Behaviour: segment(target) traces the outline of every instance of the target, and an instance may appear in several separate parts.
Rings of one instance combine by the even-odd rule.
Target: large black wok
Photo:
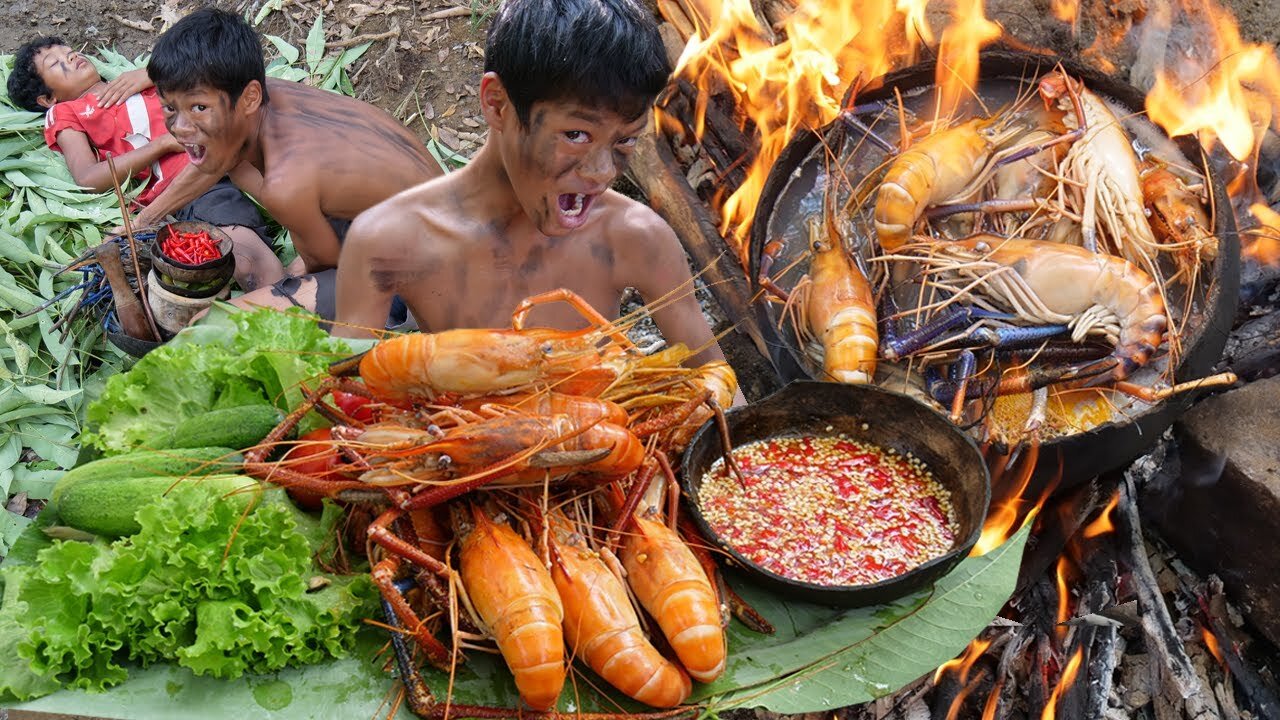
[[[1133,116],[1123,120],[1132,137],[1145,131],[1147,140],[1169,144],[1187,165],[1203,169],[1210,185],[1212,207],[1217,208],[1214,227],[1220,250],[1216,260],[1206,266],[1200,283],[1193,291],[1192,304],[1183,337],[1184,352],[1174,374],[1179,382],[1205,376],[1219,358],[1232,322],[1239,282],[1239,241],[1223,182],[1210,167],[1206,168],[1198,145],[1189,137],[1173,142],[1142,116],[1143,94],[1136,88],[1060,58],[999,50],[982,54],[980,83],[1027,83],[1058,65]],[[750,274],[756,284],[761,254],[766,242],[790,235],[793,246],[797,225],[814,212],[813,191],[826,181],[827,161],[821,141],[846,143],[853,148],[856,131],[839,120],[819,130],[797,134],[775,162],[758,202],[750,239]],[[1184,394],[1150,406],[1137,405],[1118,419],[1089,431],[1048,440],[1042,446],[1037,473],[1042,484],[1062,469],[1061,485],[1069,486],[1123,465],[1140,455],[1189,405],[1193,396]],[[779,308],[762,299],[752,307],[771,351],[771,360],[783,382],[817,375],[791,332],[779,331]],[[919,98],[921,90],[933,88],[934,63],[925,63],[888,75],[881,88],[857,96],[858,105],[894,100],[894,90]],[[861,142],[853,152],[885,153],[869,143]],[[801,260],[798,277],[808,260]],[[792,260],[802,251],[792,251]]]

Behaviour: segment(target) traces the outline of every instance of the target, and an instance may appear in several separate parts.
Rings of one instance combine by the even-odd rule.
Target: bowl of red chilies
[[[176,222],[159,227],[151,248],[152,263],[160,285],[171,292],[188,297],[203,297],[219,292],[234,274],[234,261],[231,238],[217,227],[201,222]]]

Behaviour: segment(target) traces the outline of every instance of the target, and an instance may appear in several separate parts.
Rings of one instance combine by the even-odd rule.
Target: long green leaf
[[[846,645],[838,651],[827,653],[825,645],[817,649],[818,638],[807,637],[754,656],[754,662],[767,662],[762,656],[800,652],[822,655],[795,673],[756,686],[741,688],[713,700],[711,708],[758,707],[785,714],[815,712],[867,702],[892,693],[959,654],[995,617],[1015,588],[1022,553],[1029,531],[1029,525],[1004,544],[985,556],[968,559],[938,582],[927,599],[914,610],[899,605],[891,609],[857,610],[831,624],[825,632]],[[886,623],[886,615],[895,615],[902,610],[906,612]]]
[[[323,55],[325,36],[323,25],[323,12],[317,17],[307,36],[305,44],[305,56],[308,69],[312,74],[316,74]]]
[[[292,64],[296,62],[299,56],[299,50],[278,36],[270,35],[266,35],[266,37],[273,45],[287,64]]]

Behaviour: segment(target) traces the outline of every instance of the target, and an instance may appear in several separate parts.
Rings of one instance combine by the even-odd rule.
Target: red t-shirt
[[[167,133],[160,101],[154,87],[128,97],[124,103],[105,109],[99,107],[96,95],[88,94],[80,98],[55,104],[46,113],[44,137],[51,150],[60,151],[57,141],[58,132],[69,129],[85,133],[101,161],[106,160],[108,152],[117,157]],[[136,201],[143,206],[150,203],[190,160],[185,152],[167,154],[149,167],[138,172],[135,177],[148,183]]]

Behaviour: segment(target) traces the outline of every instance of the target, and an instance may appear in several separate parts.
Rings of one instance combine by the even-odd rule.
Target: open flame
[[[1273,108],[1280,97],[1280,64],[1270,46],[1243,42],[1232,13],[1210,0],[1183,0],[1187,5],[1178,21],[1205,25],[1208,32],[1196,46],[1204,55],[1181,58],[1175,67],[1167,67],[1158,73],[1156,83],[1147,96],[1147,110],[1151,119],[1162,126],[1171,136],[1196,134],[1205,148],[1210,149],[1219,141],[1236,160],[1247,161],[1262,133],[1275,120]]]
[[[999,25],[986,19],[983,12],[983,0],[957,0],[952,21],[943,32],[934,82],[940,88],[938,117],[953,116],[964,100],[972,94],[978,77],[979,65],[978,53],[983,46],[1000,37],[1002,30]]]
[[[1068,662],[1041,715],[1041,720],[1056,720],[1056,707],[1062,695],[1074,682],[1083,659],[1083,648],[1078,648]]]
[[[1056,565],[1056,584],[1058,595],[1058,606],[1056,616],[1056,631],[1059,641],[1064,640],[1067,630],[1065,623],[1072,618],[1071,603],[1071,595],[1069,585],[1069,579],[1072,573],[1070,561],[1065,553],[1058,558]]]
[[[755,144],[742,184],[713,199],[720,214],[720,230],[746,267],[747,238],[758,200],[773,163],[798,130],[824,126],[838,117],[847,91],[873,87],[886,72],[918,61],[922,47],[931,47],[938,58],[939,115],[950,114],[966,100],[978,74],[978,50],[1001,36],[1001,27],[984,16],[982,0],[953,0],[951,19],[937,44],[926,14],[928,0],[798,0],[777,33],[757,16],[749,0],[666,0],[657,4],[669,20],[674,7],[686,16],[674,26],[693,26],[676,71],[698,90],[690,122],[695,135],[702,138],[708,98],[727,88],[741,126]],[[1135,16],[1142,26],[1172,26],[1192,39],[1170,44],[1169,56],[1147,98],[1147,113],[1172,136],[1194,134],[1207,149],[1219,145],[1241,164],[1239,171],[1253,177],[1263,131],[1280,125],[1280,63],[1271,47],[1243,41],[1233,16],[1213,0],[1179,0],[1165,11]],[[1242,213],[1252,205],[1252,218],[1245,225],[1261,226],[1254,232],[1246,232],[1246,254],[1261,262],[1280,263],[1280,218],[1265,205],[1253,182],[1233,186],[1234,205]],[[1138,25],[1131,21],[1098,25],[1094,44],[1081,55],[1108,73],[1116,69],[1110,57]],[[1050,14],[1076,31],[1082,12],[1080,0],[1049,0]],[[1087,3],[1091,11],[1105,12],[1105,2]]]
[[[1097,518],[1084,528],[1082,534],[1084,539],[1089,539],[1103,535],[1115,531],[1115,526],[1111,518],[1112,514],[1117,507],[1119,499],[1119,492],[1117,491],[1112,497],[1110,501],[1103,509]]]
[[[1078,0],[1051,0],[1050,5],[1050,11],[1055,18],[1071,25],[1075,29],[1078,16],[1079,8],[1079,4]]]
[[[947,672],[955,672],[962,687],[953,700],[946,715],[946,720],[954,720],[958,715],[966,699],[978,683],[969,683],[969,675],[971,670],[976,662],[991,644],[991,640],[976,638],[965,649],[960,656],[943,664],[936,669],[932,681],[936,685]]]
[[[988,462],[991,472],[993,488],[1009,488],[1000,502],[994,503],[989,511],[980,537],[971,552],[971,556],[981,556],[1000,546],[1022,527],[1025,523],[1032,522],[1056,487],[1061,477],[1061,466],[1057,476],[1040,489],[1038,497],[1034,500],[1029,496],[1036,490],[1031,484],[1039,457],[1039,444],[1027,447],[1016,460],[1007,456]]]
[[[1253,239],[1244,250],[1245,255],[1259,263],[1272,265],[1280,264],[1280,213],[1277,213],[1264,203],[1258,202],[1250,206],[1250,212],[1261,224],[1244,235]]]
[[[695,26],[675,71],[695,86],[699,94],[691,124],[698,138],[704,132],[706,101],[717,87],[728,87],[745,129],[749,119],[758,137],[758,147],[741,186],[721,202],[721,232],[739,252],[739,258],[746,267],[746,239],[759,197],[774,161],[799,129],[822,127],[838,117],[847,89],[869,87],[890,70],[917,62],[920,45],[932,43],[933,35],[925,15],[927,0],[801,0],[785,21],[780,41],[772,43],[770,30],[759,21],[748,0],[681,0],[680,6]],[[983,19],[980,0],[961,0],[956,25],[965,25],[942,39],[948,69],[948,83],[954,98],[964,97],[976,77],[978,47],[998,35],[1000,27]]]
[[[1198,39],[1179,54],[1178,62],[1161,69],[1146,100],[1147,115],[1171,136],[1195,134],[1204,148],[1211,150],[1218,144],[1240,164],[1239,172],[1251,180],[1256,172],[1256,156],[1266,129],[1280,127],[1280,62],[1271,46],[1243,42],[1234,15],[1211,0],[1182,0],[1182,11],[1176,21],[1191,25]],[[1280,262],[1280,254],[1275,237],[1280,237],[1280,218],[1259,200],[1256,182],[1232,183],[1231,192],[1237,208],[1248,208],[1262,229],[1243,236],[1256,238],[1244,248],[1246,255],[1262,263]]]
[[[1209,651],[1214,657],[1222,668],[1228,672],[1229,670],[1227,663],[1216,636],[1211,630],[1201,625],[1200,630],[1204,644]]]

